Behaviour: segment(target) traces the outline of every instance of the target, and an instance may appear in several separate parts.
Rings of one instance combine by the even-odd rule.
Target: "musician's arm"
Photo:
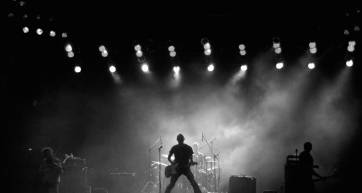
[[[168,160],[171,164],[175,164],[174,163],[171,159],[173,153],[173,149],[171,149],[168,156]]]

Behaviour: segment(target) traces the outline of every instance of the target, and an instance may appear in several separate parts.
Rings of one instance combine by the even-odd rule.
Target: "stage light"
[[[106,50],[106,49],[104,45],[100,45],[99,47],[99,51],[102,52]]]
[[[209,42],[206,42],[204,45],[204,49],[206,50],[210,50],[211,48],[211,46]]]
[[[38,35],[42,35],[43,34],[43,30],[40,28],[39,27],[36,31],[36,32]]]
[[[349,35],[350,34],[348,29],[345,29],[344,31],[344,35]]]
[[[244,72],[247,71],[248,67],[246,64],[242,64],[244,65],[241,65],[240,70]]]
[[[52,30],[49,32],[49,34],[51,37],[55,37],[56,36],[56,32]]]
[[[356,45],[356,41],[352,40],[348,42],[349,46],[355,46]]]
[[[141,47],[138,43],[136,46],[135,44],[135,48],[134,46],[135,51],[141,51]]]
[[[275,49],[280,48],[280,43],[278,42],[273,42],[273,48]]]
[[[143,52],[141,50],[137,50],[136,52],[136,56],[140,58],[141,57],[143,56]]]
[[[277,48],[274,50],[276,54],[281,54],[282,50],[279,46],[278,48]]]
[[[114,65],[110,65],[112,66],[109,66],[109,70],[111,73],[115,73],[116,71],[116,67]]]
[[[360,27],[357,25],[354,26],[354,31],[356,31],[356,32],[360,31]]]
[[[310,70],[313,70],[315,67],[315,63],[311,62],[309,63],[307,64],[309,65],[307,65]]]
[[[66,52],[72,52],[72,48],[71,44],[67,43],[69,44],[66,44],[65,49]]]
[[[347,51],[350,52],[354,52],[355,49],[354,46],[350,46],[350,44],[347,48]]]
[[[315,47],[313,48],[311,48],[310,51],[311,54],[316,54],[317,52],[317,48]]]
[[[309,44],[309,48],[312,49],[312,48],[316,48],[316,42],[310,42]]]
[[[80,73],[82,69],[81,68],[81,67],[77,65],[77,66],[74,67],[74,72],[76,73]]]
[[[74,56],[74,52],[70,51],[71,52],[67,52],[67,56],[70,58],[73,58]]]
[[[29,32],[29,28],[25,26],[26,27],[22,27],[24,28],[22,29],[24,33],[28,33]]]
[[[20,6],[24,6],[25,4],[25,2],[24,1],[20,1],[19,4]]]
[[[148,73],[149,71],[149,65],[147,63],[143,63],[141,66],[141,70],[145,73]]]
[[[175,47],[171,45],[171,46],[168,47],[169,52],[174,52],[175,51]]]
[[[214,71],[215,68],[213,64],[209,64],[207,68],[208,71],[210,72]]]
[[[180,67],[178,66],[174,66],[173,69],[174,75],[178,75],[180,71]]]
[[[281,69],[284,67],[284,63],[282,62],[278,62],[276,65],[276,69],[280,70]]]
[[[65,32],[64,31],[61,35],[62,38],[67,38],[68,36],[69,35]]]
[[[353,64],[353,60],[350,60],[346,61],[346,66],[348,67],[352,67],[354,63]]]
[[[245,48],[246,48],[244,44],[240,44],[239,47],[240,50],[245,50]]]
[[[210,56],[211,54],[211,49],[206,49],[204,52],[204,53],[206,56]]]
[[[244,50],[240,50],[240,52],[239,52],[241,56],[245,56],[246,55],[246,51]]]
[[[104,58],[108,56],[108,52],[109,51],[105,50],[101,52],[102,57],[104,57]]]
[[[176,52],[174,51],[172,51],[168,54],[170,54],[170,57],[176,57]]]

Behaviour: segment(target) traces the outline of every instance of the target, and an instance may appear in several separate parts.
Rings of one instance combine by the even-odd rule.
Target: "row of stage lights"
[[[140,67],[141,71],[146,74],[151,73],[149,65],[145,60],[141,45],[138,44],[134,46],[135,54],[138,60]],[[65,50],[69,58],[74,58],[73,46],[68,42],[65,46]],[[211,46],[210,42],[203,43],[204,51],[204,55],[207,57],[211,56]],[[100,54],[103,58],[107,58],[110,54],[104,45],[100,45],[98,49],[99,49]],[[277,55],[281,54],[282,50],[280,42],[273,41],[273,47],[274,51]],[[309,42],[309,53],[313,55],[317,53],[317,46],[316,42]],[[356,41],[351,40],[348,43],[347,51],[351,53],[355,52]],[[168,48],[170,58],[172,59],[176,57],[176,51],[175,46],[171,45]],[[179,77],[180,71],[181,71],[181,67],[177,65],[171,67],[175,78]],[[241,57],[246,55],[246,47],[243,43],[238,46]],[[280,70],[285,67],[284,61],[280,61],[275,64],[275,69]],[[209,72],[213,72],[215,69],[214,63],[210,62],[205,69]],[[316,68],[316,64],[314,62],[310,62],[305,66],[309,69],[312,70]],[[116,73],[117,70],[115,65],[109,65],[108,69],[110,73]],[[243,63],[240,67],[240,71],[245,72],[248,70],[248,65]],[[345,65],[348,67],[352,67],[354,64],[352,59],[348,59]],[[74,68],[75,73],[81,73],[81,68],[78,64]]]

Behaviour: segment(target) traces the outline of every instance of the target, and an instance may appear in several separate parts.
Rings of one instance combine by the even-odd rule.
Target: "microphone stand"
[[[162,193],[161,180],[161,164],[159,164],[159,193]],[[158,155],[159,159],[159,163],[161,163],[161,150],[163,146],[162,145],[162,141],[160,136],[160,145],[158,149],[159,157]]]

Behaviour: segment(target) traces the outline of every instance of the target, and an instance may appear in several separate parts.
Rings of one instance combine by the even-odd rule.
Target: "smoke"
[[[286,73],[272,72],[263,65],[264,60],[255,61],[256,70],[252,73],[245,75],[251,77],[226,85],[218,85],[202,82],[172,90],[155,86],[123,85],[121,90],[105,96],[93,96],[62,92],[55,101],[57,112],[50,115],[46,114],[39,117],[41,124],[36,126],[45,129],[46,125],[66,124],[73,129],[72,134],[63,134],[64,143],[69,143],[69,136],[77,134],[78,140],[67,147],[77,147],[78,153],[86,157],[92,165],[101,168],[118,168],[123,171],[135,171],[139,177],[135,191],[139,191],[145,181],[149,161],[158,161],[157,145],[151,148],[152,144],[162,144],[161,154],[167,154],[169,150],[176,142],[176,135],[181,132],[186,138],[185,143],[192,145],[195,141],[200,144],[199,150],[206,154],[211,154],[211,148],[219,155],[221,174],[221,187],[227,187],[228,179],[231,175],[246,175],[256,177],[258,191],[269,189],[277,190],[283,186],[284,166],[287,155],[294,154],[297,148],[301,152],[304,141],[311,141],[314,145],[315,162],[322,164],[320,173],[328,173],[339,159],[338,154],[345,149],[352,134],[357,112],[356,98],[346,97],[348,90],[348,74],[343,73],[334,81],[321,81],[312,74],[297,68]],[[248,89],[244,88],[242,81],[248,81]],[[161,161],[167,163],[164,156]],[[73,101],[82,101],[80,104]],[[33,141],[40,140],[34,137]]]

